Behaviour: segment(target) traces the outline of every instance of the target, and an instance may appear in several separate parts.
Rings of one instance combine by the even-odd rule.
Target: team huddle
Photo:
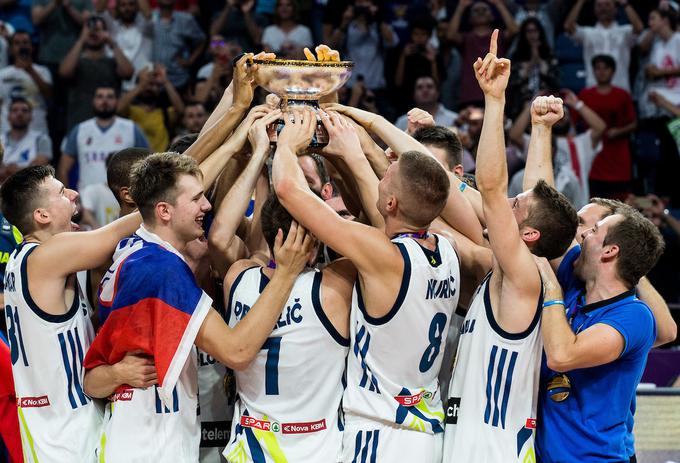
[[[95,231],[71,232],[77,193],[63,187],[50,167],[29,167],[9,177],[0,189],[3,214],[24,234],[24,242],[11,256],[5,272],[5,307],[24,459],[28,462],[198,462],[202,415],[213,412],[199,406],[198,359],[206,355],[232,370],[236,397],[229,440],[221,451],[227,462],[418,463],[517,462],[634,462],[633,419],[636,392],[650,347],[659,343],[654,311],[664,309],[644,278],[663,252],[663,241],[656,227],[636,211],[617,201],[594,199],[579,212],[554,187],[551,153],[551,127],[564,116],[560,98],[539,96],[532,104],[532,133],[521,195],[508,199],[503,117],[511,61],[496,56],[497,31],[493,33],[488,54],[473,65],[486,102],[476,162],[476,188],[461,180],[436,153],[438,128],[421,129],[411,137],[377,114],[323,100],[319,110],[290,106],[284,113],[273,99],[251,108],[254,88],[250,53],[236,62],[232,84],[196,140],[164,154],[129,148],[110,156],[107,182],[121,205],[121,218]],[[328,145],[311,153],[309,147],[319,119],[330,136]],[[266,127],[281,118],[286,122],[272,150]],[[96,309],[88,302],[88,281],[100,281]],[[337,53],[320,47],[319,59],[337,60]],[[244,217],[252,196],[256,197],[251,220]]]

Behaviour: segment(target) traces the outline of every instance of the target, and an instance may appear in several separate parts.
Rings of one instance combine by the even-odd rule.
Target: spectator
[[[47,101],[52,95],[52,77],[47,67],[33,63],[33,46],[28,32],[16,31],[11,39],[10,53],[15,63],[0,70],[0,97],[2,104],[0,111],[0,128],[3,132],[7,127],[9,108],[11,100],[18,97],[28,100],[33,110],[33,115],[30,129],[46,133],[48,129],[47,124]]]
[[[540,21],[534,17],[528,17],[521,24],[516,47],[512,57],[512,66],[508,92],[506,96],[509,100],[508,114],[514,118],[521,110],[526,101],[530,101],[541,92],[547,90],[554,90],[558,88],[558,72],[557,63],[553,56],[546,34]]]
[[[68,93],[67,116],[67,128],[71,128],[76,124],[92,116],[92,107],[90,103],[97,87],[110,87],[119,90],[121,79],[129,79],[133,73],[133,67],[106,29],[106,22],[100,17],[94,16],[89,18],[83,29],[80,37],[64,59],[59,68],[59,73],[61,77],[70,81]],[[107,47],[112,51],[113,57],[107,56]]]
[[[112,152],[131,147],[148,147],[148,143],[141,130],[135,123],[128,119],[116,117],[116,111],[118,100],[115,89],[111,87],[97,87],[92,103],[95,117],[78,124],[70,131],[62,146],[62,153],[57,172],[57,177],[67,187],[75,183],[70,180],[70,172],[74,165],[78,162],[77,181],[79,191],[88,185],[99,183],[106,183],[106,160]]]
[[[561,21],[562,17],[562,11],[566,2],[563,0],[550,0],[546,1],[538,0],[525,0],[523,3],[522,1],[515,11],[515,20],[519,25],[529,18],[536,18],[540,23],[545,33],[545,38],[550,49],[554,48],[555,33],[556,31],[555,25]]]
[[[147,0],[116,0],[116,18],[107,11],[101,13],[111,34],[113,41],[119,45],[123,53],[134,68],[134,73],[132,78],[123,82],[123,89],[127,91],[134,87],[135,78],[140,71],[151,62],[152,53],[153,25],[151,18],[151,9]]]
[[[184,104],[180,96],[170,82],[162,65],[157,65],[152,69],[146,69],[139,73],[137,86],[132,90],[121,97],[118,103],[118,114],[128,117],[140,127],[149,142],[151,150],[155,152],[162,152],[167,149],[176,123],[184,110]],[[170,105],[165,104],[168,100]]]
[[[579,181],[578,195],[571,194],[570,200],[577,209],[586,204],[591,196],[589,189],[588,178],[593,161],[596,155],[602,148],[601,140],[606,128],[606,122],[583,102],[579,100],[573,92],[566,90],[561,92],[566,106],[564,110],[564,117],[553,126],[552,130],[554,138],[553,161],[558,189],[562,186],[566,190],[574,191],[569,182],[572,175]],[[527,104],[522,112],[518,115],[508,133],[510,140],[523,150],[525,160],[529,144],[529,135],[525,133],[530,123],[530,104]],[[570,112],[577,112],[579,117],[583,119],[589,128],[577,135]],[[561,181],[558,173],[565,172]],[[521,183],[514,182],[515,187],[519,188]]]
[[[200,16],[201,10],[199,4],[199,0],[176,0],[174,8],[177,11],[186,12],[191,14],[196,17]],[[149,0],[149,4],[152,9],[158,8],[158,0]]]
[[[346,45],[347,59],[354,62],[353,73],[347,86],[352,87],[358,78],[362,78],[366,88],[375,92],[384,89],[386,85],[384,70],[385,50],[395,47],[398,43],[398,39],[392,27],[383,21],[379,14],[379,8],[373,0],[356,0],[354,6],[348,6],[343,14],[341,23],[330,35],[330,40],[334,43],[339,43],[344,41]]]
[[[415,86],[413,94],[414,101],[417,107],[426,111],[433,117],[436,125],[440,126],[449,127],[453,126],[459,115],[446,108],[439,101],[439,91],[435,80],[429,76],[419,77],[415,82]],[[408,115],[404,114],[396,121],[395,125],[401,129],[406,131],[408,124]]]
[[[40,39],[39,46],[38,62],[46,65],[55,76],[62,61],[78,39],[78,32],[84,24],[85,16],[84,12],[92,10],[92,0],[33,0],[31,13],[34,26],[38,29]]]
[[[583,56],[586,72],[586,87],[593,87],[596,83],[591,63],[593,56],[604,54],[612,56],[617,64],[617,70],[612,81],[613,85],[630,92],[629,72],[630,56],[631,49],[635,43],[637,34],[642,32],[644,25],[632,6],[625,0],[595,0],[594,7],[594,12],[597,22],[594,26],[582,26],[577,24],[578,17],[586,0],[577,0],[564,23],[565,30],[573,35],[574,39],[583,44]],[[623,7],[630,24],[621,25],[616,23],[617,3]]]
[[[7,66],[9,62],[8,55],[9,44],[9,40],[8,40],[11,36],[9,30],[12,26],[0,21],[0,69],[1,69]]]
[[[255,51],[256,45],[260,43],[262,34],[262,29],[265,23],[262,17],[253,14],[254,0],[225,0],[224,7],[220,13],[210,25],[210,35],[221,35],[227,40],[234,40],[238,41],[242,49],[248,52]]]
[[[22,30],[28,32],[32,39],[37,39],[37,35],[35,33],[31,15],[32,0],[9,0],[0,3],[0,21],[1,21],[11,24],[15,31]]]
[[[52,142],[46,133],[30,129],[32,110],[30,102],[22,98],[15,98],[9,104],[8,120],[10,128],[2,133],[1,139],[4,150],[4,160],[0,169],[0,182],[4,181],[8,176],[29,165],[45,165],[52,159]]]
[[[434,23],[430,17],[421,17],[411,22],[410,42],[405,45],[400,55],[396,71],[395,80],[395,86],[401,90],[401,95],[410,94],[415,86],[417,79],[423,76],[431,76],[437,86],[440,82],[439,69],[437,61],[437,56],[435,48],[429,42],[434,25]]]
[[[175,0],[158,0],[159,10],[158,14],[154,19],[153,62],[161,64],[166,68],[168,77],[173,86],[182,93],[189,80],[189,70],[203,53],[206,36],[194,18],[188,13],[174,11]]]
[[[218,35],[213,35],[210,42],[209,53],[213,60],[200,68],[197,74],[197,82],[193,99],[210,107],[214,107],[220,99],[232,79],[233,71],[232,60],[242,52],[242,48],[237,41],[233,40],[226,42],[222,36]]]
[[[457,133],[463,147],[463,164],[465,173],[474,173],[476,166],[476,153],[481,133],[484,111],[483,107],[469,106],[460,112],[458,120],[456,121]]]
[[[314,45],[310,29],[307,26],[299,24],[299,14],[297,4],[292,0],[277,0],[276,8],[276,12],[274,16],[274,24],[268,26],[264,29],[261,40],[263,48],[267,51],[276,53],[278,57],[292,59],[303,58],[302,50],[306,47],[313,48]]]
[[[179,137],[189,134],[199,133],[207,121],[208,115],[204,106],[200,103],[193,102],[195,103],[188,103],[185,107],[184,113],[182,119],[182,126],[177,135],[174,141]]]
[[[661,115],[649,104],[649,93],[653,92],[660,95],[675,105],[680,105],[680,32],[676,31],[677,20],[675,14],[670,10],[655,9],[649,15],[649,29],[642,37],[640,47],[643,52],[649,50],[649,62],[644,71],[647,79],[644,94],[641,99],[644,107],[643,114],[648,117]]]
[[[586,88],[580,92],[579,98],[605,121],[607,128],[604,135],[602,149],[596,156],[591,169],[589,179],[591,196],[624,200],[631,190],[632,160],[629,139],[630,135],[637,127],[635,111],[631,95],[626,90],[612,85],[612,79],[616,69],[616,63],[610,55],[597,55],[590,61],[597,83],[595,87]]]
[[[483,101],[483,95],[474,75],[472,64],[477,58],[486,56],[489,44],[489,38],[492,32],[494,17],[489,3],[495,6],[504,21],[505,28],[498,38],[498,57],[505,53],[506,45],[519,30],[516,23],[502,0],[492,0],[488,3],[483,1],[460,0],[450,21],[447,35],[448,39],[459,47],[462,58],[461,87],[459,102],[461,107],[473,103],[479,103]],[[466,10],[469,14],[468,18],[471,32],[463,32],[463,15]]]

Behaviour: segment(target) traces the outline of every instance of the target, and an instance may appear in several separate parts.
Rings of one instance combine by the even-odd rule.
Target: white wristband
[[[576,104],[575,103],[574,108],[576,111],[580,111],[584,106],[585,105],[583,101],[579,100],[578,100]]]

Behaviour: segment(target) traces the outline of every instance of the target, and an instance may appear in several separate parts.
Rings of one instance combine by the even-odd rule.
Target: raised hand
[[[269,137],[267,131],[267,126],[280,118],[282,113],[278,108],[261,117],[252,124],[248,131],[248,136],[253,152],[254,152],[262,148],[268,148],[270,143]]]
[[[433,116],[425,110],[418,108],[412,108],[407,114],[408,125],[406,131],[409,135],[413,135],[413,133],[421,127],[434,126],[436,125]]]
[[[251,53],[245,53],[235,64],[233,74],[233,104],[246,109],[251,104],[254,94],[254,70],[252,66],[248,66],[248,61],[253,59],[254,55]]]
[[[340,156],[363,155],[363,151],[361,145],[356,129],[351,123],[342,116],[336,112],[321,112],[321,120],[329,135],[329,143],[320,151],[323,155],[331,157]]]
[[[326,45],[323,44],[316,47],[315,49],[317,56],[315,57],[313,53],[308,48],[304,48],[304,54],[308,61],[329,62],[340,62],[340,56],[338,51],[332,49]]]
[[[316,115],[310,108],[306,107],[302,109],[295,108],[283,115],[285,125],[278,137],[277,144],[279,148],[283,147],[287,147],[296,154],[300,153],[308,147],[311,142],[317,123]]]
[[[478,58],[473,66],[477,80],[486,98],[503,99],[510,75],[510,60],[497,57],[497,44],[499,32],[496,28],[491,35],[489,51],[484,59]]]
[[[288,275],[296,276],[304,269],[308,261],[310,252],[314,245],[314,240],[311,234],[306,231],[302,226],[293,221],[291,225],[285,241],[283,239],[283,231],[279,229],[275,239],[274,256],[276,263],[276,272],[283,272]]]
[[[542,125],[550,128],[556,123],[564,117],[563,102],[561,98],[550,96],[539,96],[534,99],[531,106],[531,119],[532,125]]]

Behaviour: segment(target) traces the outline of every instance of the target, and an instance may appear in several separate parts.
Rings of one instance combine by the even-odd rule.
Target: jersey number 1
[[[262,347],[268,351],[266,360],[265,371],[265,389],[266,395],[279,395],[278,374],[278,368],[280,349],[282,337],[269,337]]]

